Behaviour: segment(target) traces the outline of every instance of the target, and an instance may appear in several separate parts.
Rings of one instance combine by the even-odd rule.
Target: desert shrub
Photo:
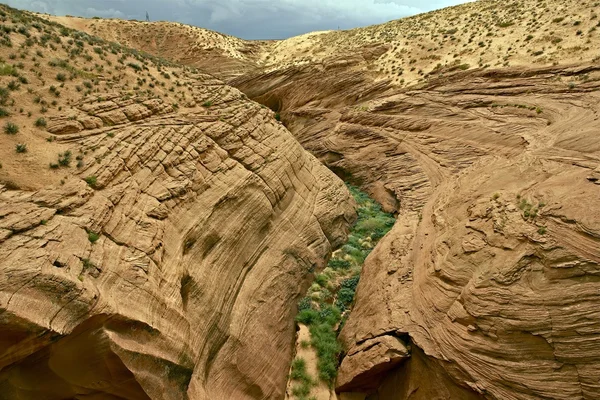
[[[67,167],[70,165],[71,161],[72,154],[71,151],[65,151],[67,152],[61,153],[59,154],[58,158],[58,162],[60,166]]]
[[[16,144],[16,152],[19,153],[23,153],[27,152],[27,145],[25,144]]]
[[[45,119],[46,118],[41,117],[37,119],[34,124],[37,127],[46,127],[47,123]]]
[[[92,244],[96,242],[100,237],[100,235],[99,234],[95,232],[89,231],[88,234],[88,239]]]
[[[7,122],[5,125],[4,129],[4,133],[13,135],[19,132],[19,127],[15,124],[11,122]]]
[[[347,279],[343,280],[340,285],[342,289],[350,289],[353,291],[355,291],[357,287],[360,278],[358,275]]]
[[[85,178],[86,183],[91,187],[94,188],[96,188],[97,184],[97,177],[92,175]]]
[[[127,66],[131,67],[133,69],[138,72],[143,70],[143,69],[139,64],[133,63],[128,63]]]
[[[324,287],[326,287],[329,281],[329,278],[324,274],[320,274],[316,276],[315,281],[317,283],[321,286]]]
[[[347,288],[343,288],[338,291],[336,305],[340,310],[344,310],[348,308],[352,303],[354,299],[355,293],[355,291],[351,289]]]
[[[341,259],[335,258],[331,258],[328,263],[328,267],[332,268],[333,269],[347,269],[351,267],[351,265],[349,261]]]
[[[0,63],[0,76],[18,76],[19,74],[17,70],[14,66],[3,63]]]
[[[304,309],[299,312],[296,318],[296,321],[302,323],[306,325],[311,325],[311,324],[319,319],[319,313],[318,311],[311,308],[307,309]]]
[[[313,380],[310,376],[307,370],[306,365],[306,361],[301,358],[296,358],[292,363],[290,377],[291,380],[296,383],[292,386],[292,393],[296,398],[301,399],[306,399],[310,392],[311,388],[314,384]]]
[[[16,80],[12,80],[14,81],[9,82],[7,86],[9,90],[14,91],[18,90],[20,86],[20,85]]]

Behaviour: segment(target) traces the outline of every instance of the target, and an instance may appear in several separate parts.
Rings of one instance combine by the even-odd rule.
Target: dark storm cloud
[[[72,15],[89,17],[96,16],[107,18],[138,19],[143,20],[147,10],[152,20],[161,20],[176,21],[215,30],[224,33],[248,39],[264,39],[285,38],[315,30],[346,29],[380,23],[418,13],[466,2],[466,0],[300,0],[172,0],[168,1],[150,0],[6,0],[9,5],[14,7],[59,15]]]

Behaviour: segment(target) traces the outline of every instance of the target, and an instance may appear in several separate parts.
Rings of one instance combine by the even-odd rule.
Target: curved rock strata
[[[266,109],[245,100],[242,94],[203,74],[195,77],[198,91],[211,91],[212,107],[191,113],[130,117],[127,104],[112,109],[128,117],[107,136],[107,129],[94,126],[84,132],[61,134],[55,139],[93,160],[59,186],[28,192],[0,187],[0,206],[0,393],[12,399],[116,398],[139,399],[278,399],[284,395],[287,369],[292,355],[295,303],[308,286],[312,272],[322,267],[332,248],[344,242],[347,226],[355,216],[350,197],[343,183],[303,149]],[[81,106],[92,111],[103,104]]]
[[[458,72],[406,90],[394,90],[385,81],[375,82],[367,72],[357,72],[343,66],[332,66],[320,74],[321,67],[313,65],[236,78],[234,83],[251,97],[269,105],[280,105],[282,118],[301,143],[339,175],[360,184],[388,209],[398,212],[398,223],[367,259],[358,289],[355,307],[340,336],[346,348],[337,383],[337,391],[376,395],[378,399],[483,398],[495,399],[598,398],[598,327],[599,287],[596,278],[598,266],[598,188],[595,177],[600,160],[594,132],[598,125],[599,67],[585,64],[567,67],[527,68]],[[411,348],[410,357],[388,345],[398,341]]]

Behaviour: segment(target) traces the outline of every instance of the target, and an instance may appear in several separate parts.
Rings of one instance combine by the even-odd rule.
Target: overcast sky
[[[144,20],[147,10],[151,20],[164,20],[180,22],[214,30],[246,39],[281,39],[316,30],[346,29],[380,23],[410,15],[467,2],[467,0],[3,0],[12,7],[60,15],[67,15]]]

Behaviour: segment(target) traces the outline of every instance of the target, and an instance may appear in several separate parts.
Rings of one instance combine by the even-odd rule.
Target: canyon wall
[[[385,81],[377,81],[366,71],[358,72],[341,62],[331,67],[307,66],[239,78],[233,82],[250,96],[270,106],[280,107],[283,121],[303,145],[340,176],[359,184],[391,211],[398,213],[398,222],[366,260],[353,310],[340,335],[345,347],[336,389],[340,393],[362,393],[381,400],[446,398],[535,399],[598,398],[600,354],[598,337],[600,296],[598,290],[600,223],[598,173],[600,149],[597,145],[599,70],[596,65],[458,72],[405,90],[391,90]]]
[[[0,394],[9,399],[119,398],[136,399],[282,399],[292,352],[296,303],[311,281],[312,273],[322,267],[333,248],[341,244],[354,217],[353,202],[342,182],[305,151],[267,109],[246,100],[244,95],[207,75],[193,76],[197,92],[210,93],[213,103],[210,108],[176,112],[169,107],[127,119],[136,102],[115,97],[78,104],[79,111],[94,115],[123,117],[104,127],[56,135],[56,141],[94,160],[59,184],[30,192],[0,185],[0,327],[2,331],[0,365]]]

